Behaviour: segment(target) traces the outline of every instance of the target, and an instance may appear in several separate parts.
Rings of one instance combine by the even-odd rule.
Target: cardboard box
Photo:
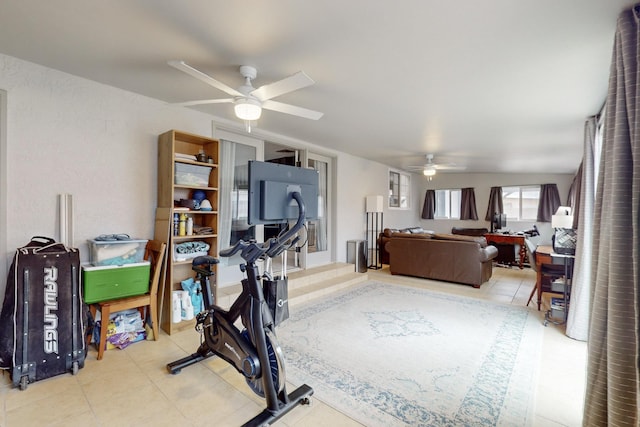
[[[145,262],[132,264],[121,266],[82,266],[82,277],[84,289],[83,297],[87,304],[125,297],[144,294],[149,291],[150,267],[150,262],[146,261]]]

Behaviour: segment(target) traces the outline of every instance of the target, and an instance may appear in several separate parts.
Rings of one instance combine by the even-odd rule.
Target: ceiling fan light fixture
[[[249,98],[241,98],[236,100],[234,108],[235,113],[238,118],[247,121],[254,121],[260,118],[262,109],[259,101],[255,99]]]
[[[436,173],[436,169],[432,167],[426,167],[425,169],[424,167],[423,174],[426,176],[431,177],[435,175]]]

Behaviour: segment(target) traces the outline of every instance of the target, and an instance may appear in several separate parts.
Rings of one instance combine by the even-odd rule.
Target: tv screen
[[[507,215],[503,213],[501,214],[496,213],[494,216],[494,228],[495,230],[499,230],[506,227],[507,225]]]
[[[252,225],[257,224],[270,224],[287,222],[298,218],[298,205],[291,195],[295,192],[299,192],[305,204],[307,219],[317,219],[318,213],[318,172],[312,169],[306,169],[287,165],[257,161],[248,161],[248,179],[249,183],[248,200],[248,223]]]

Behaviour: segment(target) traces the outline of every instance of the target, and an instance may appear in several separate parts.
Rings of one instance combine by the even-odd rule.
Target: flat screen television
[[[304,202],[306,210],[306,219],[311,220],[318,218],[318,171],[311,169],[307,169],[286,165],[252,160],[248,162],[248,223],[252,225],[257,224],[269,224],[284,223],[298,218],[298,208],[297,203],[292,196],[293,192],[299,192]]]
[[[501,229],[506,228],[507,224],[507,215],[504,213],[500,214],[495,212],[492,224],[492,232],[497,231]]]

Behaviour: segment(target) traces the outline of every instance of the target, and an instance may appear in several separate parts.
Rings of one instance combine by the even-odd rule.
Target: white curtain
[[[236,153],[236,144],[222,139],[220,152],[221,158],[220,164],[219,189],[219,207],[218,234],[220,249],[224,249],[230,244],[232,225],[232,194],[234,187],[235,161]],[[226,258],[221,258],[221,262],[226,261]]]
[[[598,139],[602,138],[596,117],[590,117],[585,124],[585,129],[582,166],[582,174],[580,186],[578,217],[577,242],[571,298],[571,302],[568,314],[566,332],[569,337],[583,341],[587,341],[589,325],[589,305],[590,285],[592,277],[591,272],[591,262],[593,239],[593,226],[595,183],[595,153]]]

